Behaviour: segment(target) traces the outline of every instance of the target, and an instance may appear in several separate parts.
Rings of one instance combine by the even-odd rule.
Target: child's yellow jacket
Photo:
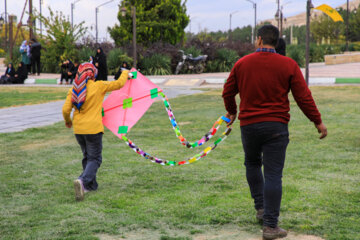
[[[104,127],[102,123],[102,104],[106,93],[115,90],[122,88],[125,84],[128,78],[128,71],[123,71],[121,75],[118,80],[109,82],[107,81],[97,81],[89,80],[86,86],[87,90],[86,99],[80,110],[75,109],[73,116],[73,120],[72,121],[70,115],[74,106],[71,101],[72,95],[72,87],[68,92],[66,100],[62,110],[64,119],[66,123],[72,122],[74,131],[74,134],[96,134],[104,131]]]

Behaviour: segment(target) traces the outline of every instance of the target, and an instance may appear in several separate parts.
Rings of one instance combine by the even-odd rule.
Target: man
[[[287,236],[287,231],[278,227],[278,220],[282,191],[282,172],[284,165],[286,149],[289,141],[288,124],[290,119],[288,93],[291,91],[298,105],[306,116],[313,122],[319,133],[321,133],[320,139],[326,137],[327,130],[321,119],[321,116],[315,104],[310,91],[296,62],[289,58],[276,53],[274,49],[278,42],[279,32],[277,28],[271,25],[265,25],[258,30],[257,48],[256,52],[242,58],[236,62],[224,86],[223,95],[225,107],[228,112],[226,116],[231,119],[230,125],[236,119],[237,108],[235,96],[239,93],[241,99],[239,116],[243,148],[245,153],[246,176],[250,189],[251,195],[254,200],[257,218],[263,221],[263,239],[275,239]],[[261,169],[264,165],[264,175]]]
[[[41,70],[40,69],[41,65],[40,61],[41,57],[41,50],[42,48],[40,43],[35,40],[37,39],[33,38],[31,41],[31,57],[32,71],[34,75],[37,71],[37,75],[40,75]]]

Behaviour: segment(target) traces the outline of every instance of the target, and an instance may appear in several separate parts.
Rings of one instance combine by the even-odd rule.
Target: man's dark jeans
[[[96,173],[102,162],[102,139],[103,133],[99,133],[97,134],[75,134],[77,140],[80,146],[83,153],[83,158],[82,162],[83,170],[82,174],[79,177],[82,181],[86,190],[95,190],[98,188],[98,184],[96,180]]]
[[[246,177],[250,188],[252,198],[254,199],[256,210],[264,208],[263,222],[264,226],[275,227],[277,226],[280,208],[282,193],[282,173],[285,160],[286,150],[289,140],[288,125],[280,122],[262,122],[243,126],[241,128],[241,133],[243,146],[245,154]],[[261,169],[261,168],[263,164],[264,168],[264,176]]]

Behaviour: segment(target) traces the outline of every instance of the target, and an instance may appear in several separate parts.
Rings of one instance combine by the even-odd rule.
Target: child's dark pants
[[[245,154],[246,177],[250,188],[251,195],[254,200],[256,209],[264,209],[263,222],[264,226],[275,227],[277,226],[280,208],[282,193],[282,173],[284,165],[287,145],[288,145],[289,141],[288,125],[280,122],[262,122],[243,126],[241,128],[241,132],[243,147]],[[264,168],[264,176],[261,169],[261,168],[263,164]]]
[[[97,134],[75,134],[77,140],[80,146],[83,153],[83,158],[82,162],[83,170],[82,174],[78,178],[82,180],[85,189],[90,190],[95,190],[98,188],[98,184],[96,180],[96,173],[102,162],[102,139],[103,133],[99,133]]]

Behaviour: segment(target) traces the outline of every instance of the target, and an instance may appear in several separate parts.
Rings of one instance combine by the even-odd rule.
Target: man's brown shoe
[[[256,219],[260,221],[264,220],[263,219],[264,209],[258,209],[256,215]]]
[[[279,238],[283,238],[287,236],[287,231],[283,229],[278,227],[278,226],[274,228],[268,227],[269,226],[264,226],[263,229],[263,239],[266,240],[271,240]]]

